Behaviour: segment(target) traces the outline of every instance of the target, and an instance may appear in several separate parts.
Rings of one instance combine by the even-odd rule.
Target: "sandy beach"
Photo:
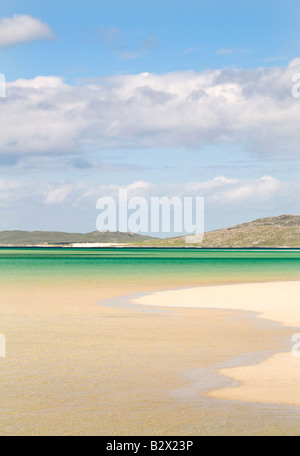
[[[275,352],[280,350],[283,342],[290,338],[291,329],[277,324],[262,324],[248,312],[239,310],[184,308],[174,308],[165,313],[147,313],[141,305],[140,311],[103,307],[99,301],[140,292],[149,293],[146,287],[94,287],[74,283],[72,287],[47,285],[39,286],[3,287],[0,323],[0,328],[7,340],[7,357],[0,360],[0,378],[1,400],[0,435],[243,435],[298,434],[299,426],[293,411],[285,405],[288,401],[284,400],[279,411],[270,404],[223,400],[231,389],[220,390],[220,398],[207,397],[207,388],[194,391],[192,375],[199,382],[199,369],[208,373],[208,385],[222,386],[218,379],[214,380],[215,365],[222,365],[232,358],[239,358],[246,353]],[[174,297],[178,292],[162,291],[151,296],[151,305],[174,305]],[[190,294],[189,299],[200,290],[184,290]],[[262,377],[262,387],[258,383],[255,395],[264,386]],[[177,304],[187,303],[179,298]],[[247,378],[244,384],[251,388]],[[282,376],[278,371],[278,382]],[[192,394],[185,394],[191,388]],[[172,300],[167,296],[172,292]]]
[[[286,404],[292,406],[300,406],[300,388],[299,384],[300,372],[300,358],[293,357],[289,351],[288,353],[279,353],[274,355],[258,365],[250,366],[244,366],[231,369],[221,369],[220,373],[233,379],[241,384],[237,387],[221,389],[209,393],[210,397],[225,399],[237,400],[249,402],[258,402],[278,404]]]
[[[284,344],[280,350],[286,353],[278,353],[254,365],[242,365],[234,368],[220,369],[219,373],[231,378],[238,383],[237,385],[208,392],[208,397],[231,400],[300,406],[300,363],[299,358],[292,355],[292,338],[293,334],[300,332],[300,282],[280,282],[274,283],[239,284],[231,285],[201,287],[154,293],[137,299],[133,302],[140,305],[208,309],[227,309],[252,312],[261,320],[271,323],[275,323],[284,327],[290,327],[290,345]]]

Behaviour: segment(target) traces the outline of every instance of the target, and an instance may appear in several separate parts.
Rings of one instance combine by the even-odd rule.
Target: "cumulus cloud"
[[[174,198],[174,196],[185,197],[205,197],[205,219],[206,229],[214,229],[227,226],[260,217],[290,213],[300,213],[299,195],[300,189],[300,184],[280,181],[271,176],[265,176],[255,179],[239,179],[223,176],[218,176],[208,181],[178,183],[170,184],[165,183],[157,184],[141,181],[135,181],[125,186],[115,185],[108,185],[88,181],[74,182],[68,181],[51,183],[41,181],[4,179],[0,179],[0,229],[34,229],[78,231],[86,231],[95,229],[96,218],[99,214],[96,208],[97,198],[106,197],[113,197],[118,202],[119,190],[127,190],[129,198],[141,196],[149,200],[153,196]]]
[[[69,185],[64,185],[57,188],[53,189],[51,189],[47,194],[45,200],[45,204],[58,204],[62,203],[71,192],[73,188]]]
[[[0,179],[1,198],[5,190],[6,196],[2,202],[6,201],[8,206],[14,200],[26,199],[30,203],[31,197],[43,205],[53,205],[67,202],[75,207],[79,205],[90,204],[94,205],[99,197],[108,196],[118,199],[119,191],[126,189],[129,197],[141,196],[148,199],[154,196],[171,198],[175,196],[184,197],[189,196],[206,198],[208,206],[217,206],[221,207],[233,205],[243,207],[247,204],[256,207],[258,199],[261,206],[282,199],[288,201],[298,202],[298,196],[300,188],[300,183],[282,182],[271,176],[265,176],[255,179],[240,179],[218,176],[208,181],[197,182],[155,184],[142,181],[135,181],[127,185],[103,184],[88,181],[72,182],[57,182],[49,183],[24,180]]]
[[[14,15],[13,17],[7,18],[0,18],[0,48],[3,47],[14,46],[22,43],[39,40],[49,40],[53,39],[53,33],[48,25],[35,18],[28,15]]]
[[[80,86],[71,86],[58,77],[38,77],[32,80],[18,80],[7,85],[7,99],[1,99],[0,119],[2,130],[0,141],[0,154],[55,154],[82,153],[86,150],[159,147],[188,147],[200,150],[204,146],[214,144],[233,144],[258,154],[291,154],[300,152],[300,101],[292,96],[292,76],[300,70],[300,59],[296,59],[287,67],[264,68],[252,70],[232,68],[199,72],[180,72],[161,75],[146,73],[135,75],[121,75],[93,81]]]

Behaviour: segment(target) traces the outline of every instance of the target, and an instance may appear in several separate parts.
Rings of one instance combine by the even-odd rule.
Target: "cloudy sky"
[[[97,216],[96,203],[99,196],[117,196],[119,188],[127,188],[130,196],[205,196],[205,229],[210,230],[232,225],[260,217],[300,213],[300,99],[291,94],[300,69],[300,39],[299,30],[300,4],[298,0],[163,0],[109,0],[54,0],[47,2],[32,0],[2,0],[0,8],[0,71],[6,78],[6,97],[0,98],[0,229],[91,231],[95,229]]]

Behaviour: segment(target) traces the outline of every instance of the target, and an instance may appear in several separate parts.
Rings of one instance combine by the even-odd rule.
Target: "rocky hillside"
[[[186,243],[185,237],[179,237],[167,239],[157,239],[146,236],[142,236],[131,233],[94,232],[86,234],[82,234],[58,232],[36,232],[14,231],[6,231],[0,232],[0,246],[11,245],[21,246],[40,245],[44,244],[55,245],[68,245],[82,243],[105,243],[128,244],[128,246],[143,247],[189,247],[228,248],[232,247],[236,248],[249,247],[274,247],[283,248],[300,247],[300,215],[282,215],[277,217],[271,217],[259,219],[246,223],[231,227],[205,233],[204,238],[202,243]]]
[[[142,243],[146,246],[177,247],[183,246],[187,247],[209,247],[207,248],[228,247],[278,247],[282,248],[287,247],[300,247],[300,215],[280,215],[282,216],[258,219],[248,223],[245,223],[235,226],[205,233],[202,244],[186,244],[185,237],[181,237],[161,240],[149,241]]]
[[[209,247],[294,247],[300,247],[300,216],[281,215],[281,216],[258,219],[251,222],[224,229],[206,233],[202,244]]]

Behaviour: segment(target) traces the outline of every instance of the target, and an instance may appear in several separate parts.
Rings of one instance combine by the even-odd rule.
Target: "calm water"
[[[172,286],[184,284],[189,284],[193,285],[243,282],[291,280],[300,280],[300,250],[240,250],[160,249],[87,249],[78,250],[62,248],[58,249],[0,249],[0,284],[20,284],[27,283],[33,280],[38,283],[80,281],[98,285],[105,284],[131,284],[144,282],[156,284],[168,283]]]
[[[193,384],[202,386],[201,374],[205,372],[204,381],[215,381],[211,371],[214,366],[247,353],[265,352],[279,346],[282,340],[290,339],[289,328],[257,328],[254,319],[242,319],[238,326],[236,320],[215,314],[188,312],[181,318],[114,309],[92,304],[86,311],[85,302],[76,304],[74,314],[64,302],[74,283],[85,286],[84,293],[88,285],[118,289],[116,285],[129,284],[141,289],[140,283],[148,289],[189,286],[213,283],[226,283],[300,279],[300,250],[274,251],[233,250],[95,249],[0,249],[0,291],[9,286],[8,298],[11,290],[20,285],[23,296],[23,286],[29,285],[29,290],[24,288],[25,306],[33,300],[33,307],[27,312],[15,301],[14,292],[0,320],[0,331],[7,336],[7,357],[2,360],[0,381],[1,401],[0,435],[239,435],[299,435],[299,409],[275,405],[211,400],[204,397]],[[67,285],[67,293],[56,294],[56,284]],[[177,393],[186,388],[193,393],[187,399]],[[36,290],[35,296],[33,284],[50,286]],[[70,294],[70,302],[76,301],[76,291]],[[55,311],[50,310],[55,299]]]

